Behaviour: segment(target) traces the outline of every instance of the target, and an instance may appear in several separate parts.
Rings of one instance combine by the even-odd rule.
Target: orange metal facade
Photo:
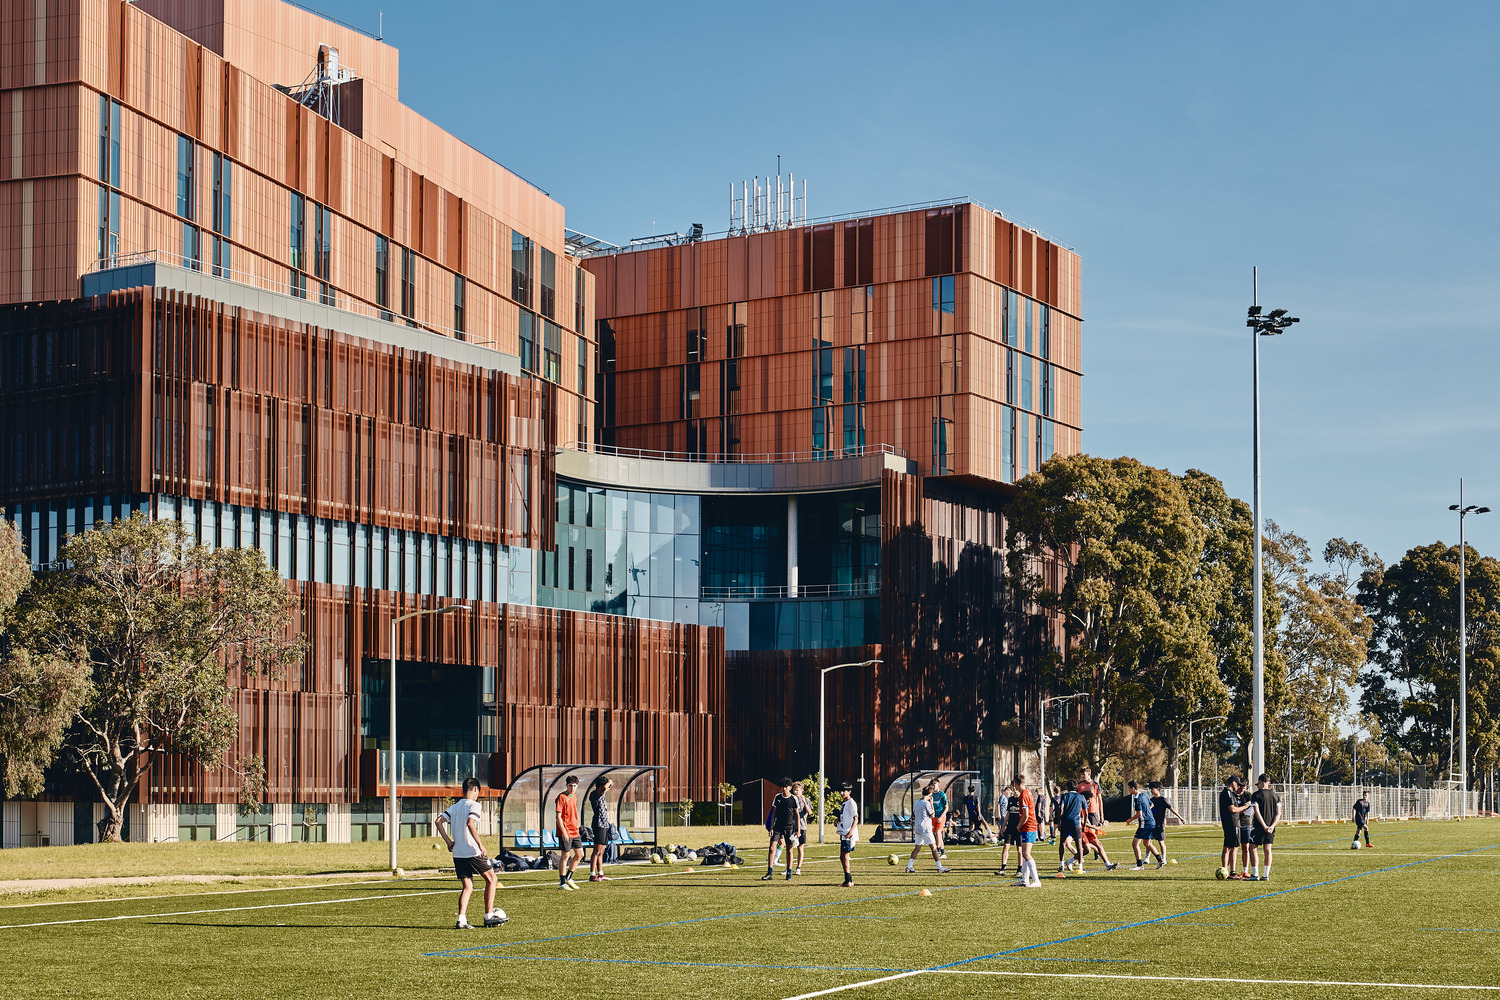
[[[387,313],[434,331],[521,354],[523,312],[535,317],[535,371],[558,385],[558,436],[569,443],[593,423],[583,388],[592,369],[592,283],[564,252],[563,209],[546,194],[399,103],[395,49],[276,0],[222,3],[0,0],[0,303],[73,297],[81,275],[101,260],[148,253],[164,260],[195,259],[203,271],[215,267],[215,248],[226,250],[233,277],[268,289],[298,288],[368,314]],[[343,47],[344,65],[356,73],[343,128],[276,89],[302,85],[325,42]],[[291,234],[298,198],[305,232],[299,247]],[[516,236],[527,240],[523,257],[512,258]],[[382,247],[386,258],[383,291],[377,278]],[[218,184],[227,164],[228,195]]]
[[[1081,297],[1079,256],[973,203],[587,258],[583,265],[598,278],[597,307],[603,333],[600,424],[606,444],[698,455],[828,453],[884,443],[904,450],[925,472],[1011,483],[1051,455],[1081,450]],[[1015,434],[1014,469],[1004,467],[1004,436]],[[1042,455],[1041,430],[1051,435],[1051,449]],[[1039,305],[1049,318],[1044,340]]]

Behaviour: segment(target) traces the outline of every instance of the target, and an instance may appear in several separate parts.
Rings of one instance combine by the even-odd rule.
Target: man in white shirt
[[[478,801],[481,783],[471,776],[464,781],[464,795],[437,818],[435,826],[452,853],[454,870],[462,885],[456,929],[473,929],[466,919],[467,908],[472,894],[474,875],[484,878],[484,926],[491,927],[502,925],[508,919],[495,906],[497,880],[490,860],[485,853],[480,837],[479,825],[482,809]]]
[[[839,788],[842,801],[836,827],[840,840],[840,861],[844,874],[843,887],[852,887],[854,883],[851,870],[851,857],[859,838],[859,824],[858,807],[851,795],[853,785],[845,781]]]
[[[934,786],[930,784],[922,788],[921,796],[916,801],[913,808],[913,825],[914,845],[904,874],[916,874],[915,861],[923,846],[927,846],[930,850],[939,874],[943,874],[952,870],[943,865],[940,858],[933,823],[935,812],[932,794]]]

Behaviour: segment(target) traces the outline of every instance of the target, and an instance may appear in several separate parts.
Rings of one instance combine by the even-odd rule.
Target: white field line
[[[165,917],[241,912],[256,910],[408,898],[438,894],[451,894],[458,891],[457,887],[444,889],[412,891],[389,895],[355,897],[330,900],[319,900],[168,912],[143,913],[37,922],[21,924],[0,924],[0,930]],[[610,881],[621,881],[664,877],[682,874],[698,874],[730,869],[735,866],[716,866],[709,869],[688,871],[684,868],[663,872],[629,876],[612,877]],[[502,891],[555,887],[554,881],[546,880],[506,886]],[[229,893],[208,893],[203,895],[216,895]],[[268,890],[235,890],[240,891],[272,891]],[[321,885],[300,888],[321,888]],[[131,902],[131,897],[119,901]]]
[[[937,974],[944,974],[1066,979],[1217,983],[1260,985],[1286,985],[1370,987],[1436,990],[1500,991],[1499,985],[1440,984],[1316,980],[1170,976],[1129,974],[1025,972],[1018,971],[945,969],[932,971]]]
[[[785,1000],[811,1000],[811,999],[858,988],[902,979],[924,974],[928,970],[915,970],[816,991],[785,998]]]
[[[227,890],[213,890],[201,892],[162,894],[139,896],[125,896],[110,898],[77,900],[73,899],[0,905],[0,909],[27,908],[73,905],[89,905],[171,898],[190,898],[236,894],[272,892],[372,884],[399,880],[387,876],[341,882],[330,882],[284,886],[269,886],[262,888]]]
[[[242,912],[275,908],[285,908],[369,901],[373,899],[385,900],[439,894],[452,894],[450,889],[404,893],[398,896],[358,897],[328,900],[319,900],[246,906],[154,913],[131,914],[18,924],[0,925],[0,930],[92,923],[179,916]]]

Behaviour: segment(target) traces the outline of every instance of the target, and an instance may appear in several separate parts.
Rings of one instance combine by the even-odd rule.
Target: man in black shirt
[[[1352,817],[1356,825],[1356,827],[1352,843],[1357,844],[1359,837],[1363,833],[1366,848],[1370,846],[1369,828],[1368,823],[1371,806],[1366,794],[1362,792],[1360,798],[1353,804]]]
[[[761,880],[772,880],[776,849],[779,844],[785,848],[786,879],[792,879],[794,849],[798,843],[800,800],[792,791],[793,780],[784,777],[781,782],[781,791],[773,799],[771,806],[767,872]]]
[[[1268,775],[1263,773],[1257,778],[1257,789],[1251,796],[1254,818],[1254,826],[1252,830],[1252,844],[1260,848],[1262,866],[1254,874],[1261,881],[1268,881],[1272,862],[1272,848],[1276,826],[1280,818],[1280,807],[1279,796],[1270,784]]]
[[[1248,797],[1243,795],[1243,786],[1238,776],[1231,776],[1219,796],[1219,811],[1224,838],[1221,859],[1221,866],[1230,870],[1229,878],[1236,879],[1244,877],[1234,870],[1235,855],[1237,850],[1247,845],[1241,834],[1240,815],[1252,807]]]
[[[1164,840],[1165,825],[1169,813],[1177,817],[1179,823],[1185,823],[1184,819],[1164,796],[1161,783],[1157,780],[1149,783],[1151,795],[1151,806],[1154,823],[1152,837],[1155,841],[1155,851],[1158,857],[1157,870],[1161,869],[1166,863]]]

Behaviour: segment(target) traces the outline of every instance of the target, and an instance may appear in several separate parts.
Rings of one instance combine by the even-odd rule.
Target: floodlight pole
[[[818,844],[824,843],[825,807],[826,799],[825,749],[826,735],[826,677],[829,672],[846,667],[857,666],[870,666],[881,663],[881,659],[876,658],[857,662],[842,663],[820,668],[819,736],[818,779]],[[863,822],[862,814],[859,822]]]
[[[1259,357],[1259,340],[1261,336],[1278,335],[1299,319],[1285,315],[1287,310],[1277,309],[1263,316],[1258,301],[1258,268],[1252,268],[1252,305],[1248,313],[1246,325],[1252,330],[1253,378],[1253,499],[1252,506],[1254,523],[1253,582],[1253,710],[1252,768],[1256,776],[1265,772],[1265,728],[1262,541],[1261,496]]]
[[[468,604],[452,604],[443,607],[419,610],[393,618],[390,624],[389,636],[390,646],[389,722],[390,738],[390,754],[387,805],[388,820],[389,866],[393,875],[398,868],[397,849],[399,837],[398,757],[397,742],[396,676],[397,626],[403,621],[425,615],[450,613],[471,610]]]
[[[1479,514],[1491,512],[1489,508],[1472,505],[1465,506],[1463,481],[1461,477],[1459,487],[1459,503],[1448,508],[1459,514],[1460,548],[1459,642],[1459,698],[1460,766],[1459,770],[1460,818],[1466,818],[1467,758],[1467,686],[1466,663],[1466,571],[1465,518],[1469,513]]]

